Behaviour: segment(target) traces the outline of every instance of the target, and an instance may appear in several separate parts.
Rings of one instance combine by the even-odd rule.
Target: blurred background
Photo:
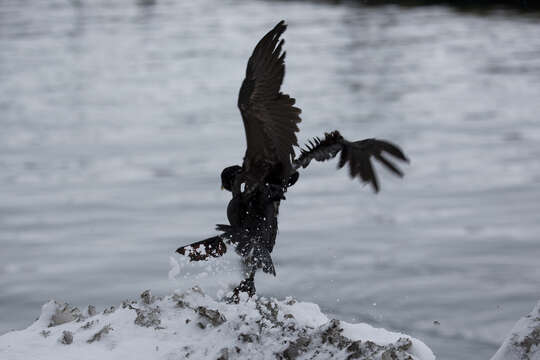
[[[282,18],[290,23],[286,35],[287,71],[283,90],[295,97],[303,112],[300,142],[337,128],[351,140],[375,136],[399,143],[411,159],[404,180],[396,179],[380,168],[381,194],[348,179],[347,171],[335,171],[336,162],[312,165],[289,192],[281,207],[279,233],[274,254],[278,277],[258,275],[257,286],[260,294],[281,298],[289,296],[319,304],[324,312],[346,321],[365,322],[418,337],[431,347],[439,359],[489,359],[517,319],[530,311],[540,296],[540,15],[516,5],[515,9],[492,7],[418,6],[413,2],[368,6],[359,2],[198,0],[38,1],[0,1],[0,333],[28,326],[39,314],[41,304],[52,298],[83,306],[116,304],[150,287],[156,295],[197,284],[209,289],[225,287],[240,279],[235,255],[204,265],[182,265],[177,281],[168,279],[169,258],[177,247],[213,235],[214,224],[224,222],[229,193],[220,191],[219,173],[225,166],[241,163],[245,149],[244,130],[236,103],[247,60],[256,42]]]

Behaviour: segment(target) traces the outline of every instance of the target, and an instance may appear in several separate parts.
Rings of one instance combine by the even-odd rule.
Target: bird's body
[[[254,276],[258,268],[275,276],[275,269],[270,255],[274,247],[277,234],[279,206],[288,188],[298,180],[298,169],[307,167],[312,160],[325,161],[341,154],[338,167],[342,167],[348,163],[351,177],[358,177],[361,181],[372,184],[375,191],[379,191],[379,184],[370,159],[373,157],[398,176],[402,176],[402,172],[383,155],[387,153],[403,161],[408,160],[398,147],[384,140],[368,139],[352,142],[348,141],[337,131],[326,133],[324,138],[313,138],[304,149],[300,149],[300,157],[295,157],[294,147],[298,147],[297,136],[301,110],[295,106],[295,99],[279,91],[285,74],[283,42],[280,38],[287,26],[282,20],[258,42],[248,62],[246,74],[239,92],[238,105],[245,128],[247,147],[242,166],[235,165],[225,168],[221,175],[222,187],[232,192],[232,199],[227,208],[228,225],[216,225],[221,235],[179,248],[177,252],[189,256],[191,260],[200,260],[223,255],[227,247],[224,242],[229,243],[243,259],[246,266],[246,278],[235,291],[236,296],[241,291],[246,291],[251,295],[255,293]]]
[[[247,270],[254,271],[259,268],[268,273],[275,274],[275,269],[270,255],[274,248],[278,227],[278,223],[277,219],[279,211],[279,207],[281,199],[279,194],[272,193],[271,187],[262,187],[255,190],[244,198],[240,197],[234,197],[229,203],[227,210],[228,218],[230,225],[218,225],[218,229],[223,232],[223,236],[235,246],[236,252],[242,256],[245,260]]]

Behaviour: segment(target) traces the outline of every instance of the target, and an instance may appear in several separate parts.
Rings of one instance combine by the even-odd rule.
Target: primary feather
[[[326,133],[324,139],[316,137],[309,141],[305,149],[301,149],[301,153],[299,157],[293,161],[293,168],[297,169],[301,167],[304,168],[308,166],[312,160],[321,161],[325,161],[334,158],[337,154],[341,152],[338,168],[342,167],[349,162],[350,177],[359,177],[364,183],[371,183],[376,193],[380,190],[378,179],[371,163],[371,157],[373,157],[396,175],[401,177],[404,175],[399,168],[387,159],[384,155],[386,153],[402,161],[408,162],[407,158],[399,147],[385,140],[368,139],[352,142],[347,140],[336,130],[329,133]]]

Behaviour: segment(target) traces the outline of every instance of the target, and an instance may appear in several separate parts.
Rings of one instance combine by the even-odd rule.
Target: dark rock
[[[310,344],[311,340],[307,337],[300,337],[295,341],[290,343],[289,345],[282,353],[283,358],[287,360],[293,360],[297,358],[301,353],[306,352],[309,344]]]
[[[137,315],[134,323],[139,326],[144,327],[152,327],[157,328],[161,325],[161,321],[159,317],[160,315],[160,307],[150,308],[145,309],[135,309]]]
[[[146,290],[140,295],[142,302],[147,305],[148,305],[152,304],[155,300],[155,297],[151,295],[151,294],[150,290]]]
[[[87,339],[87,343],[92,343],[96,341],[100,341],[103,337],[111,331],[113,330],[111,326],[110,325],[106,325],[100,330],[96,333],[88,340]]]
[[[72,344],[73,340],[73,333],[69,331],[63,331],[61,338],[60,336],[59,342],[65,345],[67,345]]]
[[[522,348],[527,355],[531,352],[531,347],[535,346],[539,348],[537,351],[540,352],[540,330],[540,326],[538,326],[529,333],[529,335],[525,336],[521,341],[514,343],[514,346],[517,346]]]
[[[93,320],[88,322],[84,325],[80,328],[86,330],[91,328],[92,327],[98,322],[100,321],[97,320]]]
[[[244,343],[250,343],[259,342],[259,336],[255,334],[248,334],[242,333],[238,336],[238,340]]]
[[[212,310],[202,306],[198,306],[200,307],[197,307],[196,311],[199,315],[200,316],[206,320],[215,327],[216,327],[222,324],[226,321],[226,319],[220,312],[216,310]]]
[[[333,319],[327,326],[327,327],[321,334],[321,339],[323,344],[328,343],[335,346],[341,350],[349,346],[353,341],[345,337],[341,333],[344,331],[341,327],[340,321]]]
[[[110,314],[115,312],[116,310],[115,306],[111,306],[108,308],[104,309],[103,314],[105,315]]]

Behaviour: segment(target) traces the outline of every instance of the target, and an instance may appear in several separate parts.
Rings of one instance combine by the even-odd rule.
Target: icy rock
[[[67,345],[72,344],[73,340],[73,333],[69,331],[63,331],[61,338],[59,340],[60,343]]]
[[[158,328],[161,323],[160,316],[160,307],[149,307],[144,309],[135,309],[137,315],[134,322],[137,325],[143,327],[149,327]]]
[[[100,330],[91,337],[88,341],[86,342],[90,344],[96,341],[99,341],[112,330],[112,327],[110,325],[106,325]]]
[[[199,306],[198,308],[197,306],[197,312],[201,317],[205,319],[211,324],[215,327],[220,325],[224,323],[226,320],[226,318],[216,310],[212,310],[207,308],[203,306]]]
[[[155,297],[152,296],[150,290],[145,290],[140,296],[144,304],[149,305],[153,303],[155,301]]]
[[[47,303],[43,305],[40,317],[39,316],[38,322],[42,324],[47,324],[47,327],[53,327],[70,322],[75,321],[82,321],[85,317],[81,313],[79,309],[70,305],[66,303],[62,304],[52,300]]]
[[[491,359],[492,360],[540,360],[540,300],[531,312],[517,322],[499,349]]]
[[[54,314],[72,314],[71,307],[52,302],[44,305],[41,318],[25,330],[10,332],[0,337],[0,353],[3,358],[14,360],[30,359],[51,360],[70,358],[81,360],[99,359],[103,360],[122,359],[209,359],[230,360],[253,359],[315,359],[431,360],[436,359],[429,348],[420,341],[403,334],[391,332],[364,324],[352,324],[327,318],[315,304],[296,301],[290,297],[283,301],[259,297],[247,299],[238,304],[230,304],[225,301],[212,299],[199,288],[160,298],[145,292],[138,302],[126,302],[111,313],[98,313],[82,324],[72,320],[48,327]],[[63,343],[70,346],[59,346],[58,339]]]
[[[81,325],[81,329],[89,329],[93,327],[98,321],[97,320],[94,320],[86,322],[82,327]]]
[[[104,308],[103,314],[110,314],[115,312],[116,310],[115,306],[111,306],[109,307],[105,309]]]

